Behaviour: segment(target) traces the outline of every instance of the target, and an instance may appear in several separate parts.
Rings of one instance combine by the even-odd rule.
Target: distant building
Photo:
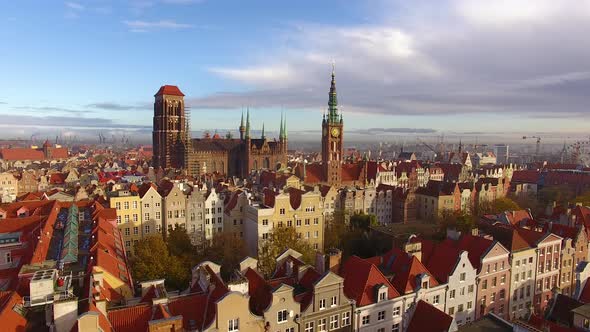
[[[500,164],[507,164],[509,160],[509,145],[503,144],[498,144],[494,146],[494,151],[497,158],[497,163]]]
[[[197,139],[191,139],[189,133],[190,127],[188,115],[185,111],[184,95],[177,86],[163,85],[155,95],[154,110],[153,143],[153,159],[155,167],[185,169],[189,175],[197,175],[216,172],[232,176],[246,177],[253,170],[257,170],[261,168],[274,169],[285,167],[287,162],[287,138],[286,119],[281,118],[281,124],[279,140],[271,140],[266,137],[263,124],[260,138],[251,137],[250,115],[248,110],[245,124],[243,114],[239,128],[240,138],[231,138],[231,134],[224,138],[217,134]]]

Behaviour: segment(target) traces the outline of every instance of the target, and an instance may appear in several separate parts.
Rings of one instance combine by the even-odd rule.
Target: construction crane
[[[539,157],[540,149],[541,137],[537,136],[522,136],[523,141],[524,140],[529,139],[536,139],[535,157]]]
[[[436,157],[438,156],[438,153],[436,149],[418,137],[416,137],[418,142],[419,142],[433,152],[434,152],[434,158],[436,161]]]

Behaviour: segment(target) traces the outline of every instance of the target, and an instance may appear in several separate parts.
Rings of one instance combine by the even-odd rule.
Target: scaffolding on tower
[[[192,144],[190,131],[191,115],[191,111],[190,107],[185,107],[185,134],[184,141],[185,139],[184,146],[184,165],[185,171],[187,175],[193,175],[191,168],[190,157],[192,149]]]

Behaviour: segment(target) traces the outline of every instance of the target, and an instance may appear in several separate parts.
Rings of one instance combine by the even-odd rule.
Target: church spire
[[[246,126],[245,138],[248,139],[250,138],[250,121],[249,110],[249,106],[247,109]]]
[[[285,139],[287,139],[288,136],[287,125],[286,113],[284,117],[283,134]]]
[[[328,122],[331,123],[337,123],[339,119],[338,118],[338,107],[336,87],[335,78],[335,65],[333,62],[332,67],[332,76],[330,89],[329,96],[329,101],[328,105],[329,107]]]
[[[282,110],[281,113],[280,128],[279,139],[282,139],[283,137],[283,121],[284,115]]]
[[[264,141],[265,137],[265,128],[264,123],[263,121],[262,130],[261,137]]]
[[[244,120],[244,113],[242,108],[241,120],[239,128],[240,138],[242,141],[244,138],[245,131]]]

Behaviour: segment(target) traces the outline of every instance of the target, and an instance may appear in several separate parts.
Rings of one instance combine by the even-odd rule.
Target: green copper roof
[[[333,65],[331,85],[329,94],[328,111],[329,109],[328,115],[328,119],[329,123],[336,123],[339,121],[338,116],[338,105],[336,87],[335,78],[335,74],[334,65]]]

